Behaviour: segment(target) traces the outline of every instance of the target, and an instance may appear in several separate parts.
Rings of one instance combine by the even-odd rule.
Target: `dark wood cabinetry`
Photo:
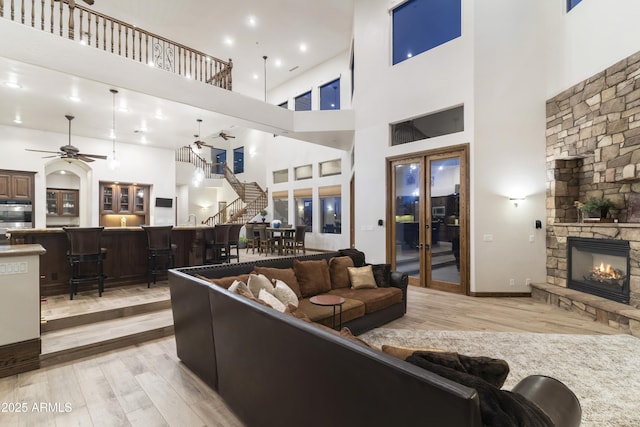
[[[76,217],[79,215],[79,190],[59,189],[48,188],[46,191],[46,198],[47,216]]]
[[[34,173],[30,172],[23,172],[2,170],[0,173],[0,199],[21,200],[33,200],[34,184]]]
[[[104,217],[110,215],[134,215],[137,220],[135,224],[129,223],[129,225],[134,225],[145,224],[148,213],[148,204],[149,186],[144,185],[124,184],[100,183],[100,203],[101,225],[106,226],[111,226],[116,225]]]

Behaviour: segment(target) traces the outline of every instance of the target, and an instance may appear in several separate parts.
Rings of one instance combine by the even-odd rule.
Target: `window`
[[[282,191],[280,192],[273,192],[272,196],[273,198],[273,218],[281,221],[283,225],[289,223],[288,206],[288,195],[287,191]]]
[[[569,12],[571,10],[581,2],[583,0],[567,0],[567,12]]]
[[[392,18],[393,32],[393,65],[397,64],[407,59],[436,47],[461,36],[461,0],[410,0],[393,10]]]
[[[309,91],[295,98],[295,111],[310,111],[311,109],[311,91]]]
[[[340,80],[339,78],[335,80],[320,87],[320,110],[340,110]]]
[[[273,174],[273,180],[274,184],[288,182],[288,169],[284,169],[282,170],[274,171]]]
[[[414,119],[391,125],[391,145],[398,145],[411,142],[464,131],[464,106],[460,106],[441,111],[425,115]]]
[[[213,161],[213,172],[216,174],[224,174],[224,165],[226,161],[226,150],[213,148],[211,153]]]
[[[233,151],[234,157],[233,162],[233,170],[234,174],[244,173],[244,147],[238,147],[240,148],[235,148]]]
[[[308,232],[312,232],[312,194],[311,189],[303,189],[301,190],[294,190],[295,218],[295,225],[305,225]]]
[[[328,161],[320,163],[319,168],[319,172],[320,176],[325,176],[336,175],[341,174],[341,159],[336,160]]]
[[[303,165],[305,166],[300,166],[295,168],[294,170],[295,180],[299,180],[308,179],[312,178],[312,165]]]
[[[278,106],[285,109],[288,109],[288,100],[278,105]]]
[[[318,189],[319,193],[321,222],[322,233],[329,234],[341,234],[341,187],[337,185],[335,186],[321,187]]]

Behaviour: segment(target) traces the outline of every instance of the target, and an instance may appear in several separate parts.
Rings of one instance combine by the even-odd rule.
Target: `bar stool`
[[[97,281],[100,298],[104,289],[104,284],[103,261],[106,256],[107,250],[100,245],[101,237],[104,227],[63,227],[69,243],[69,247],[67,254],[70,265],[70,276],[69,280],[70,292],[70,299],[73,300],[74,295],[77,295],[78,285],[82,283]],[[94,265],[94,268],[89,268],[90,263]]]
[[[156,284],[156,277],[158,273],[165,272],[174,266],[174,261],[177,245],[171,243],[171,231],[174,226],[155,226],[141,225],[147,236],[147,275],[148,289],[150,286],[152,276],[153,278],[153,283]],[[167,261],[159,266],[158,262],[159,258],[163,258]]]
[[[213,236],[205,238],[205,243],[203,255],[203,264],[206,264],[230,262],[229,253],[229,234],[231,226],[230,224],[216,224],[212,230],[207,232],[207,236]],[[212,258],[207,258],[207,251],[212,250]]]
[[[240,263],[239,256],[239,239],[241,230],[244,225],[243,223],[234,223],[230,225],[228,240],[228,244],[229,251],[228,258],[231,259],[235,258]],[[233,255],[232,256],[231,252],[234,247],[237,254]]]

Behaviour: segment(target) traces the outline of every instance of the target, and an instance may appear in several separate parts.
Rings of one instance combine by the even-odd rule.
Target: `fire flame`
[[[623,274],[619,271],[614,268],[612,268],[610,264],[605,265],[602,261],[599,266],[594,266],[592,274],[593,278],[599,280],[606,279],[604,280],[613,279],[618,279],[623,278]]]

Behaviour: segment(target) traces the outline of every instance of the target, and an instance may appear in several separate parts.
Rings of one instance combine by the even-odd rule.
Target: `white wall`
[[[80,188],[81,226],[98,226],[99,204],[99,181],[116,181],[151,185],[150,200],[150,208],[151,224],[173,224],[174,220],[173,209],[155,208],[155,197],[174,198],[175,190],[175,163],[173,150],[160,149],[119,143],[116,148],[117,156],[120,161],[120,167],[114,171],[109,170],[107,161],[100,160],[90,163],[80,163],[71,165],[79,176],[84,170],[89,188]],[[3,154],[0,158],[0,169],[20,170],[36,172],[35,176],[34,213],[35,220],[34,227],[46,227],[46,179],[47,171],[63,168],[65,163],[57,159],[42,159],[46,154],[25,151],[25,148],[56,151],[59,147],[68,143],[68,134],[58,134],[10,126],[0,126],[0,138]],[[72,135],[72,144],[79,148],[82,152],[108,155],[111,150],[111,141],[76,136]],[[53,163],[59,165],[52,168]]]
[[[396,65],[391,65],[390,2],[386,0],[356,0],[354,27],[355,53],[355,88],[353,105],[356,115],[355,156],[355,215],[356,247],[365,252],[369,262],[386,262],[386,229],[377,225],[377,221],[386,217],[386,193],[385,158],[393,156],[464,143],[472,143],[474,115],[473,104],[473,1],[463,1],[463,17],[462,36],[437,48]],[[465,104],[465,131],[458,133],[393,147],[389,144],[389,124],[401,121],[461,104]]]

